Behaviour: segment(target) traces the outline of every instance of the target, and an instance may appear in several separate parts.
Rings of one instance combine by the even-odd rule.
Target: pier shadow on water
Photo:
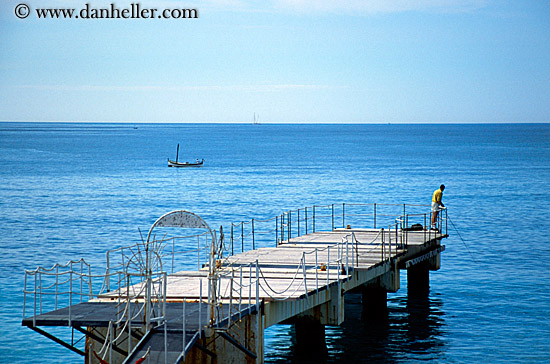
[[[388,296],[388,319],[381,318],[365,318],[361,301],[361,294],[347,293],[345,300],[345,322],[340,326],[326,326],[326,339],[328,350],[328,356],[313,352],[305,353],[297,345],[293,326],[283,325],[270,329],[266,332],[265,363],[292,363],[301,364],[324,363],[401,363],[418,361],[437,362],[444,360],[445,343],[442,339],[445,324],[441,299],[430,297]]]

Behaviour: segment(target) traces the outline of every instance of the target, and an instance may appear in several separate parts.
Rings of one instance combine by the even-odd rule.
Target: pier
[[[341,325],[345,318],[344,301],[348,292],[361,292],[364,315],[379,320],[387,319],[387,293],[400,290],[400,271],[407,269],[408,295],[427,295],[429,291],[429,272],[440,268],[441,240],[447,237],[446,210],[439,214],[438,229],[429,229],[431,218],[429,206],[401,204],[334,204],[287,211],[271,219],[244,221],[214,230],[198,215],[183,210],[166,213],[155,222],[142,242],[134,246],[120,247],[107,252],[105,269],[96,273],[83,259],[52,267],[28,270],[25,277],[23,325],[81,355],[86,363],[263,363],[264,329],[282,323],[295,325],[297,345],[305,351],[318,354],[326,353],[325,325]],[[65,327],[69,329],[66,334],[51,333],[48,328]]]

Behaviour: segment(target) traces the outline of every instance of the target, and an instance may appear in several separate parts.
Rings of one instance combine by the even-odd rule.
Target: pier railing
[[[217,300],[220,304],[216,308],[214,319],[214,326],[220,328],[224,327],[229,329],[236,321],[236,319],[240,320],[244,312],[253,308],[259,310],[260,301],[259,297],[260,287],[260,269],[257,261],[249,264],[218,271],[217,282]]]
[[[387,241],[389,242],[389,231],[393,232],[391,242],[398,242],[405,248],[408,242],[408,232],[419,228],[423,230],[428,237],[435,234],[429,228],[432,214],[429,205],[409,204],[341,203],[343,204],[316,205],[287,211],[268,219],[252,219],[231,224],[228,228],[219,227],[220,244],[216,249],[219,258],[225,257],[263,247],[273,247],[310,233],[350,228],[356,228],[377,230],[384,228]],[[203,230],[201,233],[177,236],[162,235],[159,239],[154,236],[150,246],[154,247],[158,257],[156,265],[163,265],[158,269],[171,273],[183,270],[200,269],[208,266],[211,247],[210,236]],[[146,245],[142,243],[134,246],[114,249],[107,252],[107,290],[110,289],[110,272],[120,270],[139,271],[146,267],[142,256]],[[446,210],[442,210],[438,218],[438,225],[442,233],[446,235]]]
[[[429,235],[432,213],[429,205],[411,204],[342,203],[343,204],[317,205],[286,211],[279,215],[268,219],[253,219],[230,224],[226,238],[226,255],[232,255],[262,247],[272,247],[300,236],[315,232],[349,228],[377,229],[390,226],[405,233],[419,227]],[[440,233],[447,234],[447,217],[445,209],[438,215],[438,225]],[[406,244],[406,235],[403,240]]]
[[[26,270],[25,273],[23,308],[23,318],[25,318],[28,312],[27,307],[31,306],[34,319],[45,310],[55,310],[81,302],[85,302],[93,297],[93,277],[91,273],[91,266],[82,259],[75,261],[70,261],[65,264],[56,264],[50,268],[38,267],[33,270]]]
[[[107,274],[92,274],[92,267],[83,259],[76,261],[70,261],[65,264],[56,264],[50,268],[38,267],[33,270],[26,270],[25,275],[23,309],[23,318],[28,317],[30,306],[33,318],[33,325],[35,325],[37,316],[47,312],[67,308],[66,317],[70,326],[73,315],[71,309],[74,305],[94,300],[99,300],[109,298],[116,298],[118,303],[145,296],[144,289],[147,279],[151,280],[149,291],[149,297],[156,297],[154,301],[158,301],[158,297],[163,295],[163,289],[159,287],[159,277],[166,273],[161,271],[149,274],[124,271],[112,271]],[[107,289],[107,284],[110,280],[110,289]]]
[[[405,248],[406,240],[405,235],[399,228],[401,224],[397,222],[385,228],[374,229],[376,235],[367,241],[360,241],[355,232],[351,231],[342,237],[341,240],[321,248],[314,248],[303,251],[299,262],[288,277],[288,284],[284,287],[273,287],[270,283],[270,272],[264,268],[256,261],[256,267],[251,263],[244,267],[239,264],[234,264],[229,260],[225,261],[223,270],[226,278],[231,280],[231,286],[238,280],[240,289],[235,298],[241,300],[243,281],[251,280],[247,289],[253,289],[253,280],[257,284],[255,292],[257,303],[259,289],[271,299],[277,301],[306,297],[314,291],[318,292],[319,288],[336,282],[339,284],[348,279],[353,270],[361,267],[362,259],[377,259],[382,262],[396,255]],[[248,292],[249,302],[254,299],[254,294],[249,291],[244,292]],[[220,300],[228,300],[227,296],[220,296]],[[233,289],[228,289],[226,284],[226,291],[237,292]]]

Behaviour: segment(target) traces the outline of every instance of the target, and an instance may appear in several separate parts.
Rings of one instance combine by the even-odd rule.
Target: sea
[[[340,326],[326,326],[327,357],[313,359],[298,352],[292,325],[276,325],[265,331],[265,363],[550,363],[550,124],[319,124],[199,124],[43,123],[1,122],[0,131],[0,361],[7,363],[85,363],[82,357],[22,325],[25,271],[83,258],[94,267],[104,267],[106,250],[137,243],[158,217],[169,211],[182,209],[198,214],[213,228],[251,219],[265,219],[307,206],[338,204],[429,204],[434,190],[445,183],[443,201],[447,208],[449,237],[442,242],[447,247],[441,257],[441,270],[430,272],[430,290],[427,298],[408,297],[406,271],[401,271],[401,289],[388,295],[388,321],[376,324],[361,319],[360,296],[346,296],[345,322]],[[179,143],[179,161],[206,159],[203,168],[167,168],[167,158],[175,159]],[[69,328],[59,328],[51,332],[65,334]],[[67,340],[79,340],[77,333]]]

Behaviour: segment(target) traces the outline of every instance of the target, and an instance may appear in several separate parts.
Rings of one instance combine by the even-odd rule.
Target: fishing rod
[[[466,248],[474,262],[477,264],[478,262],[473,255],[465,241],[462,237],[456,226],[453,222],[451,218],[447,215],[447,219],[451,222],[451,224],[458,235],[460,239]]]

